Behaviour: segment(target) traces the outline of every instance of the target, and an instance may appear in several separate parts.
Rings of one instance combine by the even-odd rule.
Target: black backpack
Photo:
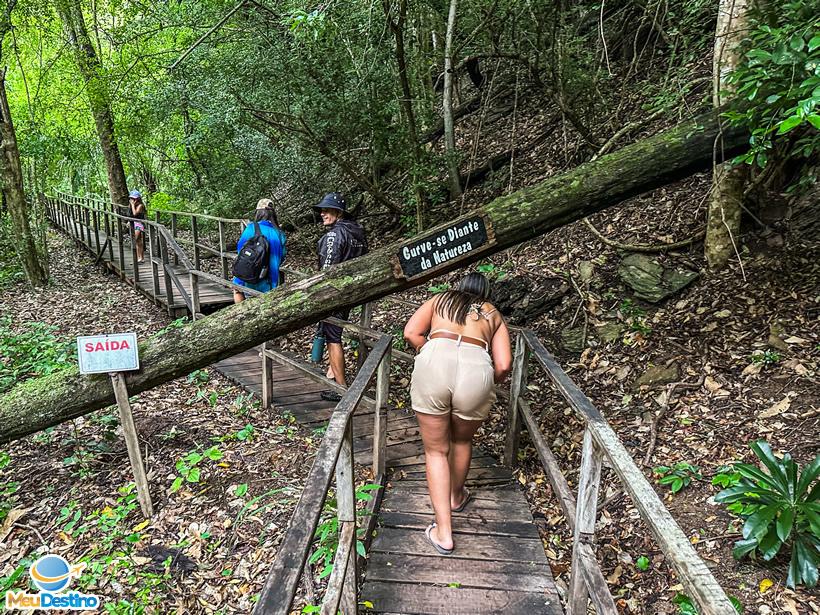
[[[238,253],[233,265],[232,271],[234,276],[247,283],[256,284],[269,276],[269,262],[270,248],[268,240],[261,232],[261,228],[258,222],[254,222],[255,233],[244,245]]]

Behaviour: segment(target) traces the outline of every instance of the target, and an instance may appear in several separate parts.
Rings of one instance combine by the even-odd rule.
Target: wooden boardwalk
[[[334,472],[338,489],[339,543],[321,612],[362,612],[405,614],[563,614],[544,549],[527,503],[510,469],[518,458],[519,433],[526,428],[574,538],[567,602],[573,613],[587,612],[589,602],[598,614],[616,615],[618,611],[594,549],[598,496],[604,462],[612,468],[624,492],[628,493],[687,592],[704,614],[735,615],[736,609],[605,419],[561,367],[532,330],[517,332],[509,398],[510,408],[504,456],[506,467],[480,449],[475,449],[467,483],[474,497],[463,512],[453,515],[455,550],[450,556],[439,556],[423,533],[433,517],[426,484],[423,449],[415,416],[388,406],[391,337],[348,323],[344,327],[375,340],[361,370],[376,383],[382,411],[377,416],[374,401],[365,396],[365,378],[356,379],[340,404],[321,399],[321,391],[338,387],[300,359],[266,349],[264,353],[270,384],[263,393],[262,360],[256,348],[214,364],[220,372],[308,427],[329,424],[320,448],[324,452],[311,467],[297,510],[273,561],[254,613],[284,615],[290,611]],[[201,253],[218,258],[224,278],[234,255],[227,249],[228,226],[244,221],[182,212],[171,212],[171,230],[159,221],[144,221],[153,236],[154,253],[146,251],[146,262],[134,268],[133,246],[124,231],[126,246],[102,231],[122,227],[124,220],[109,203],[70,195],[45,198],[48,217],[128,283],[176,316],[188,312],[199,318],[233,302],[229,281],[200,270]],[[547,374],[554,387],[585,426],[576,500],[525,398],[528,356]],[[365,511],[367,541],[374,530],[363,575],[356,574],[356,509],[354,499],[354,463],[372,466],[373,481],[385,486]],[[193,262],[177,242],[177,219],[190,219],[194,255]],[[218,228],[218,247],[197,240],[200,220]],[[382,452],[374,461],[372,450],[376,422],[380,427],[377,450]],[[393,349],[393,357],[411,363],[414,357]]]
[[[413,413],[389,407],[387,414],[386,464],[389,472],[360,590],[360,600],[369,612],[404,614],[563,614],[542,543],[527,503],[510,470],[501,466],[481,449],[476,449],[467,483],[474,496],[464,512],[454,514],[453,522],[456,551],[450,556],[440,556],[427,541],[423,531],[434,517],[426,487],[423,448],[416,419]],[[146,236],[145,262],[134,268],[134,255],[129,237],[121,246],[116,237],[82,222],[92,218],[68,218],[57,209],[52,220],[125,281],[175,316],[189,312],[184,297],[165,272],[166,266],[190,299],[192,291],[188,267],[173,262],[173,239],[165,240],[163,254],[151,254]],[[270,402],[278,411],[291,413],[300,424],[319,428],[327,423],[337,403],[321,399],[321,392],[333,388],[315,368],[312,377],[293,365],[299,360],[292,357],[274,367]],[[262,364],[258,347],[214,364],[215,369],[257,396],[262,396]],[[375,403],[365,396],[352,418],[354,461],[367,466],[372,460]],[[204,314],[233,303],[230,289],[206,278],[198,279],[199,307]],[[161,234],[168,231],[156,223],[156,230]]]
[[[563,613],[543,546],[527,502],[510,471],[480,449],[474,449],[473,461],[467,483],[474,497],[463,513],[455,513],[453,523],[456,548],[452,556],[439,556],[427,541],[424,532],[433,515],[426,484],[423,451],[415,415],[392,408],[388,411],[387,464],[391,471],[378,516],[377,532],[370,548],[359,599],[374,613],[477,615],[487,613],[558,615]],[[318,427],[326,423],[336,404],[322,400],[319,393],[329,388],[288,366],[278,364],[274,369],[273,404],[278,410],[292,413],[301,424]],[[216,369],[254,394],[261,395],[262,371],[258,348],[214,364]],[[354,453],[357,463],[368,464],[371,460],[373,420],[372,403],[362,403],[353,418]]]
[[[170,288],[171,306],[170,312],[175,318],[190,313],[180,290],[170,281],[166,284],[166,276],[162,260],[158,254],[151,254],[148,237],[145,238],[144,261],[134,268],[134,254],[131,243],[132,239],[125,234],[122,248],[115,232],[108,236],[102,228],[96,230],[79,220],[74,220],[70,225],[60,228],[79,242],[83,247],[96,256],[100,254],[99,249],[109,241],[110,245],[101,254],[100,261],[105,267],[120,276],[122,280],[162,307],[168,309],[168,288]],[[206,279],[199,279],[198,284],[199,310],[209,313],[234,303],[231,289]],[[181,264],[177,264],[172,257],[169,266],[188,295],[192,296],[191,280],[186,267]],[[97,244],[96,233],[99,233],[99,248]],[[120,260],[120,248],[123,252]]]

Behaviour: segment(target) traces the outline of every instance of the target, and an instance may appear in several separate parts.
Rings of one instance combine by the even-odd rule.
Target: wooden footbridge
[[[618,612],[595,555],[595,525],[602,465],[612,468],[689,595],[704,615],[735,615],[734,607],[602,415],[564,372],[531,330],[517,330],[510,390],[499,391],[507,403],[506,447],[503,460],[497,460],[476,447],[467,483],[474,497],[463,513],[454,513],[454,554],[440,557],[426,540],[424,530],[433,518],[425,480],[423,451],[415,416],[388,405],[391,361],[412,362],[414,357],[392,348],[392,337],[370,328],[371,306],[364,306],[360,324],[335,321],[359,341],[360,357],[357,376],[347,390],[298,358],[274,349],[269,343],[216,363],[217,370],[260,397],[264,407],[291,413],[302,425],[327,427],[286,534],[263,587],[254,613],[291,613],[328,493],[334,487],[340,538],[320,613],[473,614],[587,614],[590,604],[599,615]],[[128,219],[105,201],[60,195],[47,199],[46,212],[53,224],[73,237],[125,281],[176,316],[186,312],[196,319],[232,302],[232,285],[227,279],[231,253],[228,237],[238,237],[243,222],[182,212],[160,212],[146,224],[146,263],[137,263]],[[517,459],[520,430],[526,428],[574,538],[568,593],[559,596],[530,508],[511,471]],[[526,401],[529,365],[543,369],[558,392],[585,426],[579,484],[572,492]],[[378,491],[365,508],[357,506],[354,463],[369,466]],[[336,389],[343,395],[339,403],[322,400],[321,391]],[[357,540],[366,548],[366,558],[357,554]]]

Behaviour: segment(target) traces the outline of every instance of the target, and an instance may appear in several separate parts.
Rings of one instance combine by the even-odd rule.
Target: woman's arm
[[[511,370],[512,366],[512,357],[510,337],[509,331],[506,324],[503,319],[499,316],[501,323],[497,329],[491,341],[491,353],[493,362],[495,382],[500,383],[504,381]]]
[[[421,305],[408,321],[404,329],[404,337],[413,347],[416,351],[420,350],[426,341],[426,336],[430,330],[433,313],[433,305],[436,299],[435,297]]]

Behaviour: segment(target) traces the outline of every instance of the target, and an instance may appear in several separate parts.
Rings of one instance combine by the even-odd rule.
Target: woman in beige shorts
[[[501,382],[509,373],[512,362],[509,331],[500,313],[487,301],[490,291],[489,281],[480,273],[471,273],[461,280],[456,290],[447,291],[424,303],[411,317],[404,330],[404,337],[417,351],[411,384],[412,406],[417,416],[424,448],[428,486],[436,520],[426,530],[427,538],[440,554],[449,555],[453,550],[451,512],[462,512],[472,496],[464,485],[471,461],[472,437],[487,416],[495,398],[495,383]]]

